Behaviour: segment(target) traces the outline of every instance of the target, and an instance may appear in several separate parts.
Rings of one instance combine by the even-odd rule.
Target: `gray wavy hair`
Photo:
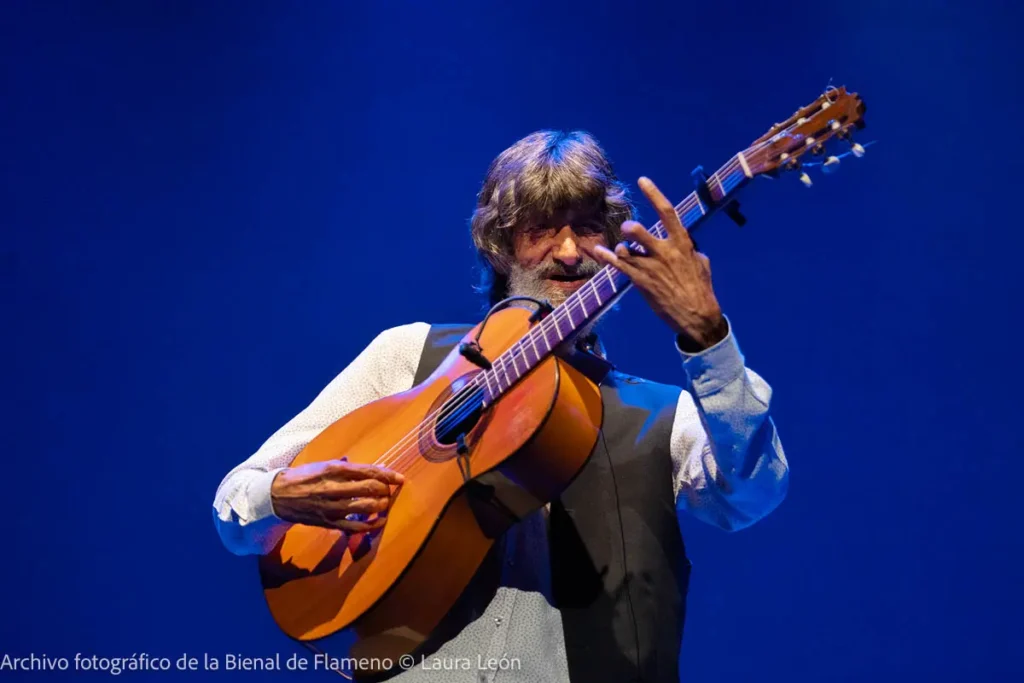
[[[516,227],[553,225],[558,221],[583,221],[601,226],[610,246],[621,241],[621,224],[634,216],[634,210],[627,188],[615,176],[610,162],[598,141],[584,130],[570,132],[543,130],[526,136],[498,155],[490,165],[477,199],[477,206],[470,220],[471,235],[480,260],[481,276],[476,292],[486,295],[490,307],[507,296],[509,268],[513,262],[513,232]]]

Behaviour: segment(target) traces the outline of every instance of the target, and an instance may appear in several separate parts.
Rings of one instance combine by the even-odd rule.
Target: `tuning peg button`
[[[839,169],[840,159],[836,156],[829,156],[824,160],[822,167],[823,172],[827,174],[835,173]]]
[[[805,172],[802,172],[799,177],[800,181],[807,187],[811,187],[813,183],[809,175]]]

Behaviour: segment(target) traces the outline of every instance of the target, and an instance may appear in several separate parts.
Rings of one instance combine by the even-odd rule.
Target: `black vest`
[[[575,480],[551,506],[549,529],[553,597],[562,617],[569,670],[572,681],[603,682],[679,683],[678,663],[690,569],[675,510],[670,453],[670,435],[681,388],[638,379],[612,370],[601,383],[605,424],[590,459]],[[488,568],[500,561],[500,542],[434,636],[445,640],[482,609],[480,597],[493,594],[494,573]],[[433,325],[429,331],[414,383],[424,382],[470,329],[469,325]]]

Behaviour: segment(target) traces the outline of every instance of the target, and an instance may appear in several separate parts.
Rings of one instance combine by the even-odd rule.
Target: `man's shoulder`
[[[454,346],[468,332],[473,328],[474,324],[450,323],[431,323],[423,321],[417,321],[393,326],[383,329],[371,343],[371,347],[379,351],[419,351],[428,345],[433,347]]]
[[[428,343],[434,346],[454,345],[473,328],[474,324],[414,322],[388,328],[381,332],[377,339],[385,343],[399,343],[413,345],[421,347]]]
[[[475,325],[475,323],[431,323],[429,326],[429,335],[434,338],[447,341],[456,341],[470,331]]]
[[[411,346],[422,345],[431,327],[429,323],[421,322],[413,322],[387,327],[380,331],[372,341],[370,346],[380,349],[390,349],[405,348]]]

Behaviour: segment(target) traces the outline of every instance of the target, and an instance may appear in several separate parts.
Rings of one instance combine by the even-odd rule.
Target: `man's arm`
[[[289,465],[302,449],[328,426],[345,415],[376,400],[411,388],[429,327],[426,323],[415,323],[386,330],[376,337],[357,358],[326,386],[310,405],[276,432],[250,457],[226,474],[216,491],[213,508],[215,526],[226,548],[237,555],[264,554],[275,546],[290,524],[275,513],[271,498],[271,486],[276,476]]]
[[[690,382],[687,390],[681,394],[672,431],[671,444],[677,510],[689,512],[703,521],[729,531],[740,530],[753,524],[776,508],[787,494],[789,469],[775,426],[769,414],[771,387],[746,365],[730,326],[728,334],[714,346],[696,353],[688,353],[677,346]]]

